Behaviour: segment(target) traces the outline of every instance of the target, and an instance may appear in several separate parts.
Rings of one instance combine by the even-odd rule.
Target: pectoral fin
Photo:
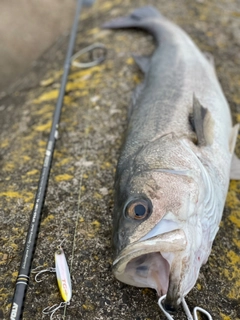
[[[210,113],[208,109],[204,108],[194,94],[193,97],[193,109],[192,124],[193,128],[196,133],[197,137],[197,143],[200,147],[201,146],[211,145],[213,140],[213,130],[214,122]]]

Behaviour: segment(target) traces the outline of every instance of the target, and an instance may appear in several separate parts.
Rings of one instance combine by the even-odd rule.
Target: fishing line
[[[83,180],[84,166],[82,165],[81,167],[79,185],[78,201],[77,206],[77,214],[76,218],[74,234],[73,241],[71,258],[70,267],[70,276],[72,275],[73,265],[74,258],[75,252],[76,241],[80,215],[80,207],[83,200],[84,202],[84,195],[82,198],[82,184]],[[75,60],[77,58],[88,51],[91,51],[99,48],[102,49],[103,57],[103,59],[100,58],[94,59],[94,53],[92,53],[93,63],[88,64],[87,67],[91,67],[95,65],[99,64],[105,60],[106,59],[107,51],[106,47],[100,43],[96,43],[92,45],[91,45],[86,48],[81,50],[75,54],[72,58],[72,64],[73,66],[75,61],[75,66],[85,68],[86,64],[81,65],[76,63]],[[87,149],[87,135],[84,130],[84,137],[83,135],[84,143],[82,159],[86,159]],[[67,309],[67,305],[64,306],[63,319],[67,318],[66,317]],[[93,17],[98,11],[93,9],[93,11],[92,15]],[[97,21],[96,17],[92,18],[95,20],[95,25],[97,25],[96,22]]]
[[[81,190],[83,178],[83,172],[84,170],[82,165],[81,168],[80,175],[79,186],[78,201],[77,210],[77,214],[76,218],[74,234],[73,241],[71,258],[70,267],[70,277],[72,273],[72,272],[74,257],[76,240],[80,214],[80,206],[82,201],[81,200]],[[85,158],[86,154],[86,138],[84,134],[84,142],[83,155],[83,159]],[[64,311],[63,318],[67,317],[66,316],[67,305],[64,306]]]

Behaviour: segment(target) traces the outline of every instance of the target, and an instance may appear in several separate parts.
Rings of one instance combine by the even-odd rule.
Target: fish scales
[[[144,73],[144,81],[136,88],[133,98],[126,135],[118,163],[115,184],[115,201],[113,219],[113,239],[115,259],[113,263],[113,271],[117,279],[131,285],[155,288],[159,296],[166,294],[166,307],[173,311],[195,284],[201,265],[207,261],[221,219],[229,183],[231,162],[239,126],[233,127],[229,107],[216,75],[212,58],[202,53],[186,33],[179,27],[164,17],[154,7],[142,7],[134,11],[130,16],[116,19],[105,24],[105,28],[115,29],[122,28],[139,28],[147,31],[153,35],[156,42],[156,49],[151,57],[135,57],[136,62]]]
[[[164,35],[164,30],[169,36],[162,41],[160,36],[160,44],[155,51],[151,59],[150,67],[146,75],[143,88],[135,106],[131,117],[129,121],[129,127],[125,151],[126,155],[135,153],[135,148],[131,149],[131,144],[140,144],[155,138],[158,135],[163,135],[174,130],[174,132],[183,135],[191,134],[191,130],[189,125],[188,116],[192,108],[193,93],[195,93],[199,100],[218,116],[217,100],[225,104],[225,112],[219,116],[226,118],[228,131],[231,125],[231,119],[227,104],[215,75],[214,69],[203,55],[190,39],[185,32],[162,17],[163,18],[150,22],[157,25]],[[221,129],[222,135],[224,135],[222,128]]]

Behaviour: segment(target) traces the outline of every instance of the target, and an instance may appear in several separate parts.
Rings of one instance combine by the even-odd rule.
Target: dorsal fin
[[[200,103],[194,93],[193,98],[193,114],[192,119],[194,131],[196,132],[197,138],[197,144],[200,146],[207,145],[211,145],[213,140],[213,128],[214,122],[210,113],[208,109],[203,107]]]

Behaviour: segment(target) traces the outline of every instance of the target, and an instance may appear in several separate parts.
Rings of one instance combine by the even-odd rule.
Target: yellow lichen
[[[104,65],[101,65],[93,67],[92,66],[91,70],[85,69],[75,72],[70,75],[69,75],[68,79],[71,80],[76,79],[80,79],[85,76],[87,75],[91,75],[96,72],[99,72],[103,70],[104,67],[105,69]]]
[[[18,247],[19,246],[12,242],[8,245],[15,251],[17,251]]]
[[[63,175],[59,175],[55,176],[55,180],[58,182],[72,180],[73,178],[73,176],[68,174],[61,174]]]
[[[141,81],[141,77],[140,79],[139,75],[135,75],[137,74],[133,75],[133,80],[135,84],[139,84]]]
[[[107,162],[105,162],[101,165],[101,169],[104,169],[102,170],[107,169],[111,168],[111,163]]]
[[[226,205],[231,208],[233,208],[237,207],[240,203],[240,202],[236,196],[235,191],[231,190],[233,188],[230,188],[230,192],[229,190],[226,201]]]
[[[52,123],[52,120],[51,120],[46,123],[42,125],[35,126],[34,129],[35,130],[39,132],[44,131],[49,131],[51,127]]]
[[[240,212],[236,210],[232,210],[232,211],[229,217],[229,220],[237,226],[237,228],[240,228]]]
[[[54,82],[54,78],[47,78],[49,79],[45,79],[40,82],[40,85],[45,87],[46,86],[47,86],[53,83]]]
[[[22,196],[19,192],[13,191],[4,191],[6,192],[2,192],[1,191],[0,196],[5,196],[9,198],[21,198]]]
[[[89,303],[91,302],[86,301],[85,304],[82,305],[83,309],[87,311],[93,311],[95,309],[93,304]]]
[[[232,320],[230,317],[221,312],[220,313],[222,320]]]
[[[40,140],[39,142],[38,140],[38,145],[41,147],[45,147],[46,145],[46,141]]]
[[[56,162],[56,166],[62,166],[70,162],[72,160],[69,158],[65,158],[63,159],[57,163]]]
[[[240,240],[236,239],[233,239],[233,241],[238,248],[240,248]]]
[[[94,28],[88,31],[89,36],[90,35],[94,35],[100,31],[100,29],[98,28]]]
[[[100,228],[101,224],[99,221],[95,220],[92,222],[92,225],[97,228]]]
[[[227,266],[228,267],[223,269],[223,273],[224,275],[232,284],[228,293],[227,296],[232,299],[236,299],[239,298],[240,294],[239,290],[240,284],[240,256],[237,254],[232,250],[231,250],[227,252],[228,261]]]
[[[100,9],[104,11],[107,10],[111,9],[112,7],[116,5],[114,2],[110,1],[106,1],[104,2],[103,2],[100,8]]]
[[[43,221],[41,225],[43,226],[47,224],[53,220],[54,220],[54,215],[51,214],[47,216]]]
[[[5,164],[4,167],[4,171],[11,171],[15,168],[15,164],[13,162],[9,162]]]
[[[233,101],[237,104],[240,104],[240,95],[234,95],[233,97]],[[240,118],[240,114],[238,114],[237,117],[237,119]]]
[[[197,283],[197,288],[199,291],[202,290],[202,287],[200,283]]]
[[[126,64],[131,65],[133,65],[135,63],[133,58],[131,57],[130,57],[126,60]]]
[[[93,127],[91,126],[87,126],[84,131],[85,131],[85,135],[87,135],[93,131]]]
[[[76,82],[68,82],[66,88],[66,92],[68,92],[80,89],[85,89],[86,87],[86,83],[83,81],[78,81],[80,82],[74,81]]]
[[[101,200],[103,198],[102,195],[96,192],[94,194],[94,198],[99,199],[97,200]]]
[[[45,92],[36,99],[33,100],[33,102],[37,104],[43,102],[52,100],[56,100],[57,96],[58,98],[59,90],[57,89],[47,92]]]
[[[54,109],[54,104],[45,104],[43,107],[42,105],[40,109],[35,111],[35,114],[38,115],[50,115],[50,111],[51,113]]]
[[[30,171],[29,171],[25,174],[30,175],[34,175],[38,173],[39,173],[39,171],[35,169]]]
[[[6,139],[2,141],[1,140],[0,147],[2,148],[7,147],[9,145],[9,141],[10,140]]]
[[[87,235],[89,238],[94,238],[95,236],[95,234],[88,232]]]
[[[22,155],[23,160],[25,161],[29,161],[31,158],[30,157],[26,155]]]

